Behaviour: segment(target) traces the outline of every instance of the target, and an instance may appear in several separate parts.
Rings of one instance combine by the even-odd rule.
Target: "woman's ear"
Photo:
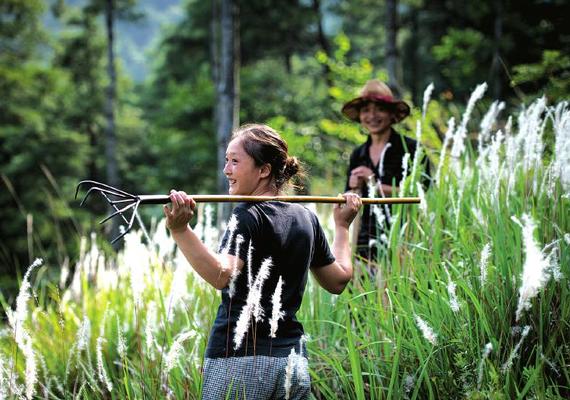
[[[260,177],[262,178],[266,178],[270,176],[271,174],[271,165],[267,163],[263,165],[260,170]]]

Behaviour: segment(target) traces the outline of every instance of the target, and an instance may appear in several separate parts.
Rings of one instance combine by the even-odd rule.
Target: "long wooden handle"
[[[340,204],[345,202],[344,197],[340,196],[333,197],[331,196],[252,196],[230,195],[191,195],[192,199],[197,202],[253,202],[276,201],[287,202],[310,203],[335,203]],[[391,197],[389,198],[362,198],[362,204],[415,204],[420,203],[420,198],[416,197]],[[139,195],[138,197],[142,203],[151,204],[164,204],[170,202],[169,196],[165,195]]]

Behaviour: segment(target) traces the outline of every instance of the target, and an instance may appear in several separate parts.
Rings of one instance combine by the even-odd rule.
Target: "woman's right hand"
[[[169,195],[171,203],[171,208],[166,205],[163,207],[166,220],[166,227],[173,233],[186,231],[189,222],[190,222],[194,215],[194,211],[196,204],[194,200],[183,191],[179,191],[171,190]]]
[[[337,226],[348,228],[357,215],[362,205],[362,201],[359,195],[350,192],[342,194],[346,201],[344,204],[337,204],[334,206],[333,213],[335,224]]]
[[[369,179],[374,176],[374,172],[370,168],[363,166],[359,166],[352,170],[350,175],[348,184],[350,189],[360,189],[367,184]]]

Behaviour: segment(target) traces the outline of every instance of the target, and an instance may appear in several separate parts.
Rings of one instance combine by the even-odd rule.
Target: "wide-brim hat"
[[[401,100],[395,99],[389,87],[384,83],[375,79],[367,82],[361,90],[358,97],[346,103],[341,110],[342,114],[353,121],[360,122],[359,114],[360,112],[360,108],[369,102],[376,102],[388,105],[392,111],[398,123],[410,114],[410,106]]]

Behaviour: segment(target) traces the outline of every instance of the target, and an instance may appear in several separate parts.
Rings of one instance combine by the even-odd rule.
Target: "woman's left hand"
[[[374,172],[369,168],[365,166],[360,166],[353,169],[350,176],[349,181],[349,187],[353,189],[360,188],[368,183],[368,180],[372,177],[374,177]]]
[[[189,222],[190,222],[194,215],[194,211],[196,204],[194,200],[183,191],[179,191],[171,190],[169,197],[171,201],[171,208],[164,204],[164,212],[166,219],[166,224],[169,230],[174,233],[177,232],[181,232],[186,230]]]
[[[359,210],[362,205],[362,200],[357,194],[348,192],[342,195],[346,201],[344,204],[336,204],[333,210],[333,214],[335,225],[344,227],[348,228],[357,215]]]

